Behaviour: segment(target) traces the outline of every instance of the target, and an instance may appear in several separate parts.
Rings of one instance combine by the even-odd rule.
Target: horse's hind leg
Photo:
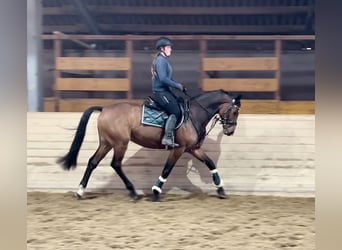
[[[122,169],[122,161],[124,157],[124,155],[127,149],[127,145],[122,145],[118,147],[115,147],[114,150],[114,154],[113,159],[111,163],[112,168],[113,168],[122,180],[124,183],[127,189],[128,191],[129,189],[129,195],[131,199],[131,200],[135,201],[138,197],[135,189],[133,185],[130,180],[129,180],[125,174]]]
[[[215,164],[211,158],[201,149],[194,149],[196,150],[189,151],[189,153],[202,162],[208,167],[212,175],[213,183],[217,189],[217,193],[220,199],[221,198],[226,198],[226,195],[223,187],[223,183],[220,177],[217,169]]]
[[[106,155],[112,148],[110,145],[102,144],[104,143],[100,144],[98,148],[92,157],[91,156],[88,162],[87,167],[84,174],[79,186],[79,189],[76,194],[78,198],[82,198],[83,194],[84,196],[84,191],[86,188],[90,177],[95,168],[97,167],[99,163]]]

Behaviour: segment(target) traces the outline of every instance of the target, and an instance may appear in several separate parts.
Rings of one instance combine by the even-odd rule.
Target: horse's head
[[[220,106],[219,111],[220,120],[222,124],[223,128],[223,133],[228,136],[233,135],[235,131],[235,129],[237,125],[237,121],[241,104],[240,102],[241,96],[240,94],[235,97],[232,98],[231,102],[225,103]]]

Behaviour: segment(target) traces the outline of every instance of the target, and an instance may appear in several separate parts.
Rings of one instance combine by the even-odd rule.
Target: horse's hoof
[[[153,190],[153,197],[152,201],[155,202],[160,202],[160,194],[157,190]]]
[[[138,200],[138,196],[136,192],[135,191],[131,191],[129,195],[130,199],[130,201],[134,202]]]
[[[75,195],[74,196],[79,200],[83,198],[83,195],[82,195],[77,192],[73,194]]]
[[[223,199],[227,198],[227,197],[223,188],[224,187],[219,187],[217,190],[218,197],[221,199]]]
[[[79,185],[79,189],[78,190],[75,194],[75,195],[78,199],[82,199],[83,196],[85,192],[85,188],[81,185]]]

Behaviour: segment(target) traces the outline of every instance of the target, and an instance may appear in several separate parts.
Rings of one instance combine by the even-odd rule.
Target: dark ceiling
[[[42,0],[43,10],[43,34],[50,34],[54,31],[59,31],[68,34],[128,34],[151,35],[172,34],[176,35],[185,34],[230,34],[237,35],[264,34],[271,35],[275,34],[292,35],[315,35],[315,13],[314,8],[315,0]]]

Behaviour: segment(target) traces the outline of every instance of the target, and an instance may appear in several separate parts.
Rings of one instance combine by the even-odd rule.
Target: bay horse
[[[97,150],[90,158],[76,194],[80,199],[83,196],[91,174],[101,161],[112,148],[115,151],[111,162],[111,166],[123,181],[127,189],[132,200],[137,200],[138,197],[135,188],[122,169],[122,161],[130,141],[147,148],[158,149],[163,149],[165,146],[160,143],[164,132],[162,128],[144,125],[141,121],[143,105],[122,102],[103,107],[101,106],[93,106],[84,111],[77,128],[75,135],[68,153],[56,161],[67,171],[77,166],[77,157],[83,141],[86,131],[86,126],[93,111],[100,111],[97,121],[97,126],[99,138],[99,144]],[[214,117],[221,122],[224,134],[230,136],[234,134],[241,104],[240,101],[241,95],[234,96],[223,90],[215,90],[198,95],[189,99],[189,113],[188,117],[178,129],[175,133],[175,140],[179,145],[179,147],[168,149],[170,152],[161,174],[152,188],[153,196],[153,201],[160,201],[160,195],[163,186],[177,161],[185,151],[190,154],[205,164],[211,172],[213,183],[219,198],[225,198],[226,196],[220,176],[214,162],[201,148],[204,140],[207,134],[206,127]]]

